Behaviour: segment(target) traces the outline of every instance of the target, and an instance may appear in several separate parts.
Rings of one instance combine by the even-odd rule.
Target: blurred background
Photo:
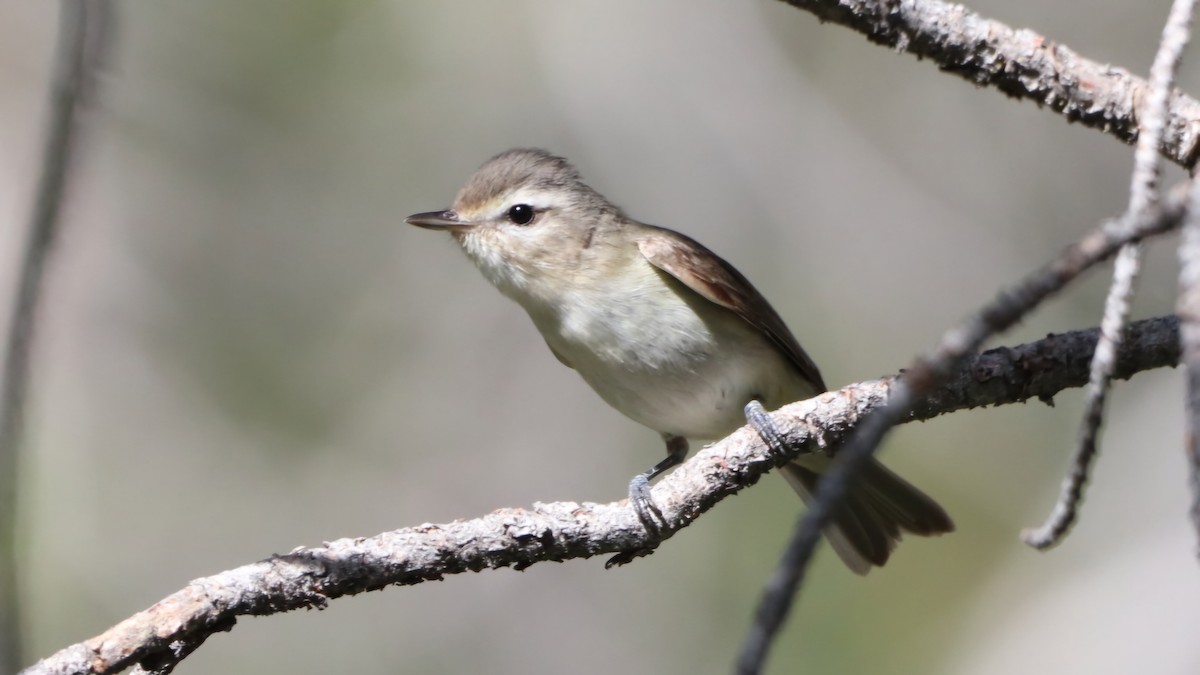
[[[541,146],[572,159],[592,185],[640,219],[692,234],[740,267],[776,306],[835,387],[897,371],[955,321],[1125,204],[1132,151],[1109,137],[967,83],[777,2],[460,1],[117,2],[117,45],[89,126],[43,308],[21,496],[29,657],[36,658],[93,635],[197,578],[305,545],[544,501],[622,499],[628,479],[662,455],[658,436],[619,416],[552,357],[521,310],[485,283],[449,238],[403,225],[406,214],[448,207],[458,187],[484,159],[511,146]],[[964,413],[900,429],[885,448],[885,460],[948,507],[960,532],[937,540],[908,540],[887,568],[857,579],[824,549],[771,661],[771,672],[1006,673],[1193,673],[1200,669],[1200,580],[1188,521],[1179,373],[1159,371],[1117,385],[1090,496],[1076,531],[1058,550],[1040,555],[1018,542],[1020,528],[1039,523],[1053,503],[1078,423],[1080,391],[1062,393],[1053,408],[1037,403]],[[327,610],[243,620],[186,660],[179,672],[554,673],[726,673],[800,506],[783,481],[769,480],[714,510],[645,560],[606,572],[600,559],[481,573],[337,600]],[[37,169],[58,3],[7,2],[0,17],[0,302],[8,303]],[[1086,4],[975,0],[972,9],[1015,26],[1029,26],[1093,59],[1147,71],[1169,3],[1096,0]],[[1002,344],[1097,324],[1107,276],[1099,273],[1044,308]],[[1153,246],[1134,313],[1141,318],[1171,311],[1177,272],[1170,240]],[[1196,92],[1196,67],[1185,68],[1184,86]]]

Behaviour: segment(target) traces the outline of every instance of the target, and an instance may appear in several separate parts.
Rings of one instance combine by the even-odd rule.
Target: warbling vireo
[[[630,501],[647,527],[653,529],[657,512],[650,497],[649,480],[683,461],[688,451],[687,439],[718,439],[749,421],[769,443],[778,436],[764,411],[826,391],[819,370],[766,300],[738,270],[697,242],[675,231],[636,222],[583,182],[575,169],[563,159],[535,149],[514,149],[488,160],[459,192],[451,210],[412,215],[406,222],[425,228],[448,231],[490,282],[525,309],[558,360],[575,370],[609,404],[628,417],[662,434],[669,456],[630,482]],[[877,462],[871,463],[825,533],[839,557],[859,575],[885,563],[903,531],[930,536],[953,531],[953,522],[936,502]],[[820,476],[831,460],[824,454],[809,454],[783,466],[783,474],[803,499],[810,500]]]

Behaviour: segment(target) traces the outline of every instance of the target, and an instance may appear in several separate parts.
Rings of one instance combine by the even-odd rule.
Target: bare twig
[[[772,582],[764,592],[756,618],[745,640],[736,668],[741,675],[760,673],[774,637],[786,618],[820,536],[844,498],[857,473],[872,456],[888,430],[909,417],[921,401],[948,379],[954,370],[988,338],[1014,325],[1035,307],[1091,267],[1116,253],[1121,246],[1178,227],[1183,216],[1188,184],[1181,184],[1171,191],[1157,220],[1138,222],[1131,229],[1109,220],[1066,250],[1050,264],[996,297],[978,312],[944,334],[941,343],[931,356],[917,359],[892,390],[888,404],[865,418],[835,457],[830,469],[824,474],[808,511],[801,517]]]
[[[1114,268],[1114,280],[1107,298],[1101,328],[1101,338],[1093,355],[1084,413],[1081,421],[1076,447],[1054,508],[1040,527],[1023,529],[1021,536],[1023,542],[1039,550],[1047,550],[1059,544],[1076,521],[1092,466],[1098,451],[1099,430],[1103,420],[1103,411],[1109,389],[1115,350],[1119,348],[1128,315],[1133,285],[1140,266],[1140,247],[1135,244],[1122,248]]]
[[[625,500],[609,504],[573,503],[536,504],[531,509],[503,509],[474,520],[409,528],[367,538],[338,540],[319,547],[301,549],[197,581],[94,638],[62,650],[27,670],[25,674],[114,673],[139,663],[147,672],[165,672],[214,633],[233,629],[238,616],[271,614],[302,608],[324,606],[329,600],[397,584],[411,585],[457,573],[510,566],[523,569],[535,563],[605,555],[647,545],[646,532]],[[1065,388],[1081,386],[1087,381],[1087,363],[1099,334],[1096,329],[1051,336],[1031,344],[991,350],[968,361],[936,391],[913,407],[905,420],[922,420],[961,409],[1049,398]],[[654,486],[654,496],[673,532],[687,525],[720,500],[756,482],[779,461],[752,429],[746,428],[705,449]],[[841,443],[864,417],[894,396],[898,381],[893,377],[853,385],[784,407],[774,414],[792,457]],[[1139,371],[1177,364],[1179,357],[1178,322],[1172,316],[1135,323],[1121,354],[1117,377],[1128,377]]]
[[[65,0],[62,4],[56,59],[50,87],[50,104],[39,177],[4,350],[3,379],[0,383],[0,672],[15,672],[21,665],[21,615],[17,577],[16,526],[19,449],[22,438],[24,406],[30,371],[30,356],[37,309],[43,278],[58,226],[58,221],[78,132],[79,117],[102,48],[107,2],[94,0]]]
[[[1181,323],[1180,328],[1182,359],[1186,366],[1186,425],[1185,448],[1189,466],[1189,479],[1192,495],[1190,514],[1194,526],[1200,534],[1200,182],[1192,191],[1189,213],[1184,226],[1179,252],[1181,266],[1180,277],[1180,293],[1177,305]],[[1200,556],[1200,545],[1196,553]]]
[[[782,0],[788,4],[811,13],[823,21],[839,24],[861,33],[874,42],[927,59],[942,70],[953,73],[977,85],[994,87],[1012,97],[1034,101],[1064,116],[1068,121],[1104,131],[1129,144],[1138,136],[1137,103],[1146,95],[1148,83],[1123,69],[1089,60],[1031,30],[1014,28],[965,9],[962,5],[935,0]],[[1158,149],[1165,157],[1185,167],[1192,167],[1200,154],[1200,102],[1176,90],[1171,94],[1166,132]]]
[[[1024,531],[1021,536],[1025,543],[1039,550],[1048,550],[1062,541],[1077,518],[1091,467],[1098,452],[1098,442],[1114,361],[1130,311],[1130,302],[1140,269],[1141,247],[1137,243],[1122,247],[1117,259],[1101,325],[1101,339],[1094,354],[1084,413],[1073,458],[1054,509],[1041,527]],[[1165,130],[1168,97],[1190,34],[1194,0],[1174,0],[1151,71],[1149,94],[1142,109],[1126,220],[1151,219],[1157,209],[1160,166],[1158,151]]]

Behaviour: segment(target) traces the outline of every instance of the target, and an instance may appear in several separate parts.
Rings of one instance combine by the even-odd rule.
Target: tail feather
[[[926,537],[954,531],[954,524],[944,510],[932,499],[873,459],[863,472],[841,508],[836,512],[831,523],[823,532],[834,550],[850,570],[864,576],[872,567],[884,565],[904,532]],[[829,460],[823,457],[812,457],[784,466],[783,475],[806,503],[811,503],[822,470]]]

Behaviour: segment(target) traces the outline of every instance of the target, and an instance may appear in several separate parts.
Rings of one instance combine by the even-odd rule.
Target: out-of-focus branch
[[[1107,221],[1057,256],[1050,264],[1017,282],[945,334],[935,351],[929,357],[918,357],[893,388],[889,402],[862,421],[823,474],[807,512],[800,519],[771,580],[766,585],[753,623],[745,639],[737,663],[738,675],[754,675],[762,670],[771,645],[790,610],[822,532],[841,505],[859,471],[865,467],[890,429],[908,418],[919,403],[939,388],[988,338],[1010,328],[1050,296],[1059,291],[1091,267],[1115,254],[1122,246],[1178,227],[1184,216],[1190,181],[1174,187],[1154,219],[1134,221],[1131,228],[1122,221]]]
[[[65,649],[29,668],[25,674],[114,673],[139,664],[150,672],[166,672],[213,633],[232,629],[238,616],[272,614],[301,608],[322,607],[330,600],[392,585],[410,585],[463,572],[505,567],[523,569],[539,561],[560,561],[638,549],[654,544],[625,500],[608,504],[578,503],[535,504],[532,509],[502,509],[480,518],[439,525],[426,524],[366,538],[337,540],[320,547],[304,548],[192,582],[183,589],[93,638]],[[994,349],[968,360],[944,385],[914,407],[907,420],[923,420],[960,409],[1020,402],[1033,398],[1047,400],[1063,389],[1087,382],[1089,358],[1097,340],[1098,328],[1053,336],[1019,347]],[[653,487],[653,496],[670,526],[668,537],[724,498],[752,484],[779,462],[752,429],[744,428],[700,452]],[[897,384],[895,377],[851,385],[784,408],[773,414],[793,456],[835,446],[845,439],[863,416],[887,402]],[[1179,360],[1178,321],[1172,316],[1134,323],[1119,358],[1117,377],[1127,377],[1144,370],[1175,365]]]
[[[30,372],[31,352],[36,315],[45,270],[55,237],[77,138],[80,114],[93,83],[94,72],[106,47],[108,0],[63,0],[61,11],[56,60],[50,85],[50,103],[38,182],[4,347],[3,378],[0,382],[0,672],[15,672],[21,665],[21,617],[17,576],[16,512],[19,453],[23,429],[24,407]]]
[[[1147,82],[1123,69],[1093,61],[1029,29],[1017,29],[942,0],[782,0],[788,4],[811,13],[823,21],[839,24],[861,33],[874,42],[918,56],[977,85],[994,87],[1015,98],[1031,100],[1062,115],[1068,120],[1106,132],[1127,143],[1133,143],[1138,135],[1137,110],[1148,89]],[[1176,89],[1170,96],[1166,130],[1159,147],[1163,156],[1184,167],[1192,167],[1200,154],[1200,102]]]
[[[1179,248],[1180,268],[1180,290],[1177,302],[1177,311],[1179,315],[1182,359],[1186,367],[1185,425],[1185,450],[1189,468],[1189,482],[1192,494],[1190,514],[1193,526],[1200,535],[1200,181],[1192,189],[1189,214],[1184,226]],[[1200,544],[1195,551],[1200,557]]]

